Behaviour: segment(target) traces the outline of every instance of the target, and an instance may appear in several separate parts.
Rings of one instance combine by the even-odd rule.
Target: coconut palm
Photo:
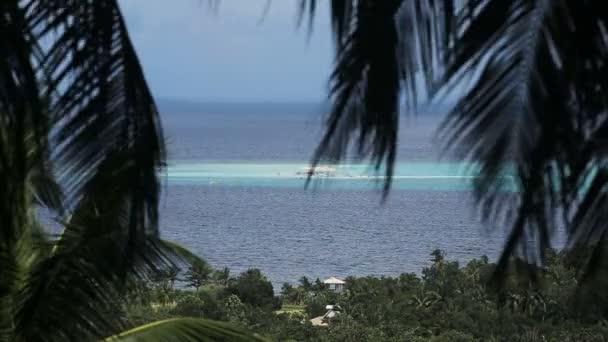
[[[249,340],[257,338],[220,323],[197,319],[182,319],[158,322],[121,333],[127,326],[114,311],[121,306],[121,296],[129,284],[144,281],[152,271],[192,260],[193,256],[178,246],[160,240],[158,228],[159,173],[164,165],[163,139],[157,110],[131,42],[117,1],[105,0],[2,0],[0,4],[0,181],[0,341],[79,341],[98,340],[114,335],[110,340]]]
[[[385,191],[389,187],[395,160],[400,106],[403,102],[414,105],[419,91],[427,92],[434,99],[455,89],[462,94],[440,128],[440,137],[454,156],[473,163],[479,176],[474,183],[474,194],[484,218],[491,223],[503,222],[510,230],[497,270],[504,270],[510,257],[517,256],[532,264],[543,263],[545,251],[559,227],[564,227],[569,244],[583,243],[597,246],[588,264],[590,270],[598,270],[598,262],[605,254],[604,243],[608,219],[606,139],[608,135],[608,82],[608,65],[607,14],[600,0],[462,0],[331,0],[330,5],[336,51],[335,69],[331,77],[331,98],[333,106],[327,121],[326,131],[312,162],[343,160],[354,146],[355,155],[361,158],[369,157],[386,174]],[[315,0],[301,0],[301,12],[313,13],[317,5]]]

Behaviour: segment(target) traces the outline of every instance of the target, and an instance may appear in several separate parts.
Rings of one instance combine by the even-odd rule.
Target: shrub
[[[272,284],[266,278],[258,269],[250,269],[240,274],[237,278],[232,280],[226,289],[227,294],[232,294],[237,296],[244,303],[256,307],[272,309],[280,309],[281,305],[280,299],[275,297]]]
[[[205,316],[204,301],[198,297],[194,295],[186,295],[178,300],[175,307],[172,311],[173,314],[177,316],[188,317],[201,317]]]

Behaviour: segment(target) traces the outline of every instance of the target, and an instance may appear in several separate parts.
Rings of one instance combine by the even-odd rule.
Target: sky
[[[272,0],[265,17],[266,0],[221,0],[217,14],[210,11],[205,0],[121,0],[120,4],[124,14],[131,37],[143,66],[146,77],[154,95],[158,98],[179,99],[198,101],[241,102],[264,101],[291,102],[321,101],[327,98],[327,81],[332,65],[332,46],[327,7],[320,6],[311,38],[307,38],[307,26],[296,29],[297,0]]]

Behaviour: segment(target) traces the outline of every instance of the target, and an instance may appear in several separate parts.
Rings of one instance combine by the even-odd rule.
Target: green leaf
[[[148,342],[161,341],[181,341],[185,342],[206,341],[232,341],[236,342],[259,341],[269,341],[257,335],[235,327],[226,323],[209,320],[192,318],[179,318],[159,321],[144,325],[105,339],[105,342],[121,341],[134,342],[144,341]]]

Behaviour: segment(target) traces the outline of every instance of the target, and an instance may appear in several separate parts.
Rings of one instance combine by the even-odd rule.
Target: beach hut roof
[[[331,277],[323,281],[324,284],[345,284],[345,281],[339,279],[334,277]]]

